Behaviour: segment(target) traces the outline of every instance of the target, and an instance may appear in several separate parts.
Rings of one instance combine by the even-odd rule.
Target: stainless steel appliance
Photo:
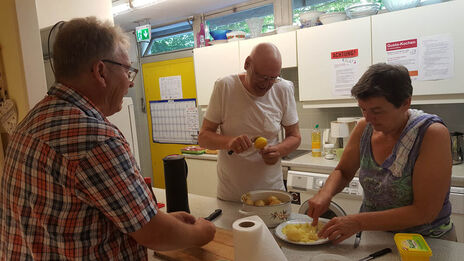
[[[457,164],[461,164],[463,162],[464,152],[464,148],[463,133],[457,132],[453,132],[449,134],[451,135],[452,148],[452,153],[453,165]]]

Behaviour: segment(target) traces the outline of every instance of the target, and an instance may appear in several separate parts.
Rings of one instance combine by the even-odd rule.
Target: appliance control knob
[[[316,185],[318,188],[322,188],[325,182],[326,181],[322,179],[318,179],[316,182]]]

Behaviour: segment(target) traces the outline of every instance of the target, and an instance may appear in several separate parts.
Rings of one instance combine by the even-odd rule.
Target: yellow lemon
[[[254,142],[254,147],[257,149],[263,149],[267,144],[267,139],[263,137],[258,137]]]

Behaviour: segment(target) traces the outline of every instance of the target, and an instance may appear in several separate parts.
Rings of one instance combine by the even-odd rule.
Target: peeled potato
[[[254,205],[257,206],[265,206],[266,205],[264,201],[265,200],[258,200],[254,202]]]
[[[267,139],[263,137],[258,137],[254,142],[254,147],[257,149],[263,149],[267,144]]]
[[[254,205],[254,203],[252,199],[251,198],[247,198],[245,202],[245,204],[253,206],[251,205]]]
[[[273,200],[269,202],[269,205],[275,205],[283,203],[279,200],[277,199],[275,200]]]
[[[297,242],[311,242],[315,241],[319,239],[317,235],[318,231],[322,228],[324,224],[323,223],[319,223],[315,226],[311,226],[311,224],[309,223],[303,223],[301,224],[289,224],[287,225],[282,229],[282,233],[286,235],[289,240]]]

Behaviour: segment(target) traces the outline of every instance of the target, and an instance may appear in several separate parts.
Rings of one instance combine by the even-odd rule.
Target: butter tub
[[[394,237],[395,242],[398,250],[401,256],[401,261],[428,261],[432,255],[432,252],[429,246],[425,240],[422,235],[413,233],[397,233]]]

